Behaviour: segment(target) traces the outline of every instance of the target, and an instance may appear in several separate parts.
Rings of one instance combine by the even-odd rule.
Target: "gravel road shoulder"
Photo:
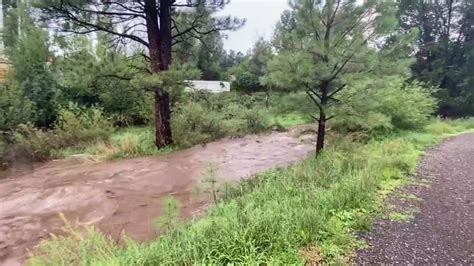
[[[423,159],[414,180],[418,184],[409,186],[403,190],[401,195],[410,195],[411,201],[403,200],[399,195],[390,200],[400,208],[406,210],[413,207],[413,218],[408,221],[396,221],[392,219],[383,219],[376,222],[372,231],[361,236],[368,242],[369,247],[358,252],[355,258],[355,262],[361,264],[457,264],[474,264],[474,134],[467,134],[448,139],[438,146],[430,150]]]

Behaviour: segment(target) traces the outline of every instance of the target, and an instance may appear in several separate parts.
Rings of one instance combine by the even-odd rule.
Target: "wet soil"
[[[414,179],[415,184],[404,189],[402,193],[416,196],[417,202],[408,202],[397,196],[391,199],[397,209],[404,209],[416,207],[417,211],[412,221],[407,222],[400,222],[384,219],[377,222],[373,231],[362,236],[369,243],[369,248],[359,251],[354,261],[359,264],[377,265],[381,264],[420,265],[474,265],[474,134],[468,134],[448,139],[437,147],[430,150],[423,160]]]
[[[58,213],[63,213],[68,220],[77,225],[94,225],[117,240],[123,232],[139,241],[147,241],[157,236],[153,223],[160,216],[164,198],[172,196],[181,202],[183,216],[190,218],[204,212],[210,201],[210,196],[202,193],[196,193],[196,188],[202,186],[202,182],[206,177],[206,168],[210,162],[218,166],[218,173],[216,177],[218,182],[237,181],[268,169],[288,165],[306,157],[314,150],[314,144],[306,135],[298,136],[300,131],[305,131],[308,127],[300,127],[286,132],[274,132],[270,134],[223,140],[161,156],[109,162],[54,161],[37,167],[32,171],[14,174],[0,181],[0,265],[17,265],[23,262],[31,248],[51,233],[61,233],[64,224]]]

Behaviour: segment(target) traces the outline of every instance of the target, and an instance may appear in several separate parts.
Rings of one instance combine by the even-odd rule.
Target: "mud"
[[[180,201],[182,208],[182,215],[189,218],[203,212],[210,201],[210,196],[202,193],[196,193],[196,187],[202,187],[202,181],[206,177],[205,170],[210,162],[218,166],[217,182],[237,181],[268,169],[288,165],[306,157],[314,150],[314,145],[307,135],[299,136],[299,131],[306,131],[304,126],[287,132],[274,132],[270,134],[223,140],[162,156],[109,162],[55,161],[39,166],[32,171],[20,174],[13,174],[7,178],[0,180],[0,265],[12,265],[21,264],[27,256],[29,250],[42,239],[48,237],[50,233],[62,233],[61,229],[64,225],[58,214],[63,213],[69,221],[79,225],[87,224],[96,226],[106,233],[118,239],[122,231],[136,240],[147,241],[157,236],[153,223],[161,214],[163,199],[171,195]]]

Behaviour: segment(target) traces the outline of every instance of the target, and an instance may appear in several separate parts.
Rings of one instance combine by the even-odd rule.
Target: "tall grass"
[[[102,140],[83,146],[64,149],[61,152],[61,156],[66,158],[74,156],[82,156],[91,157],[97,160],[109,160],[120,159],[162,154],[176,150],[176,147],[172,146],[160,149],[157,149],[154,143],[154,132],[152,127],[129,127],[125,128],[119,129],[106,140]]]
[[[139,244],[131,241],[124,247],[115,246],[107,237],[96,231],[88,238],[79,239],[73,236],[59,237],[44,241],[35,251],[35,255],[29,262],[33,265],[56,265],[76,263],[83,265],[164,265],[241,263],[246,264],[297,264],[325,262],[344,262],[353,250],[364,245],[355,236],[356,231],[370,229],[372,219],[376,216],[387,190],[392,190],[414,173],[419,159],[426,147],[439,141],[447,132],[452,133],[474,129],[474,121],[446,122],[437,120],[420,132],[402,132],[362,143],[346,138],[335,140],[322,155],[316,159],[312,158],[290,167],[266,172],[227,191],[219,203],[211,208],[207,217],[170,231],[149,244]],[[102,244],[92,247],[90,239]]]

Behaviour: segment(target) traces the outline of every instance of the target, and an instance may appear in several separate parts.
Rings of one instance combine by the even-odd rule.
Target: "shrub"
[[[294,113],[308,115],[313,114],[316,110],[313,104],[309,98],[304,92],[298,91],[300,92],[278,93],[274,93],[270,96],[271,112],[278,114],[285,114]]]
[[[106,89],[100,94],[101,104],[104,108],[104,112],[110,115],[115,126],[116,125],[123,126],[147,124],[153,121],[154,108],[153,99],[154,99],[153,94],[145,90],[137,89],[133,86],[127,85],[129,86],[120,86]]]
[[[231,89],[234,90],[246,92],[254,92],[264,89],[259,80],[259,77],[252,73],[246,72],[244,72],[242,73],[237,74],[235,79],[231,84]]]
[[[25,123],[31,119],[33,112],[32,102],[27,99],[24,94],[20,87],[14,82],[7,81],[5,84],[0,84],[0,131],[10,130],[14,128],[21,123]]]
[[[391,123],[395,128],[404,129],[418,129],[424,127],[428,122],[430,117],[435,111],[437,107],[437,101],[431,94],[435,91],[416,82],[410,84],[406,84],[401,80],[396,80],[389,83],[387,89],[379,91],[377,97],[379,104],[378,110],[383,114],[391,118]]]
[[[14,132],[15,146],[19,147],[27,152],[34,160],[39,161],[43,161],[54,157],[54,151],[60,148],[59,142],[57,137],[51,131],[47,131],[41,130],[28,123],[29,124],[22,124],[18,125]]]
[[[259,108],[255,108],[251,109],[245,110],[243,116],[246,123],[247,131],[251,133],[256,133],[271,128],[270,120],[268,116],[268,112],[266,110]]]
[[[254,104],[259,98],[247,95],[241,95],[234,93],[212,94],[200,92],[189,95],[189,99],[177,107],[172,117],[172,128],[174,142],[179,146],[186,147],[201,143],[205,143],[226,136],[239,136],[250,133],[256,133],[271,128],[272,124],[268,112],[263,105]]]
[[[79,105],[71,103],[67,106],[60,109],[54,132],[63,143],[59,143],[61,147],[73,146],[82,143],[101,139],[104,140],[108,138],[113,131],[113,126],[109,119],[107,119],[103,113],[102,109],[95,107],[86,108],[78,106]]]
[[[200,104],[194,103],[190,103],[179,106],[178,110],[173,113],[172,122],[173,139],[176,145],[183,147],[191,146],[200,143],[205,143],[224,136],[227,134],[223,124],[223,115],[217,112],[208,110]]]
[[[336,114],[336,118],[331,123],[333,128],[343,131],[362,131],[373,133],[395,129],[401,129],[406,130],[422,128],[427,124],[437,105],[437,100],[432,96],[434,89],[424,87],[419,83],[415,83],[408,84],[400,77],[393,77],[382,80],[367,80],[361,81],[355,86],[344,91],[341,95],[341,101],[345,103],[344,105],[339,105],[332,111]]]
[[[59,156],[59,150],[63,148],[78,146],[99,140],[105,140],[113,133],[113,128],[111,123],[102,113],[101,109],[94,107],[86,109],[74,104],[70,104],[67,108],[60,108],[58,120],[53,130],[44,130],[36,128],[31,124],[20,124],[14,131],[14,138],[15,146],[24,150],[35,160],[43,161],[51,158],[55,158]]]

